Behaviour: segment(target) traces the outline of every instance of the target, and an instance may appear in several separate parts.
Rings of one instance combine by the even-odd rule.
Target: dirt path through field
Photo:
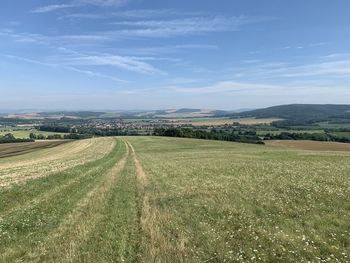
[[[149,255],[149,258],[142,257],[141,262],[155,262],[157,251],[153,250],[156,244],[159,239],[156,229],[153,224],[156,217],[151,209],[149,202],[149,197],[146,191],[148,184],[148,179],[139,160],[137,156],[134,148],[128,140],[127,143],[131,150],[136,170],[136,176],[138,184],[138,189],[140,200],[141,209],[140,210],[140,216],[141,230],[144,235],[142,235],[141,242],[140,246],[143,251],[143,255]],[[146,235],[148,238],[144,238]]]

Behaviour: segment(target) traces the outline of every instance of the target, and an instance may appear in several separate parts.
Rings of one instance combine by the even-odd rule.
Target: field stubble
[[[110,152],[111,152],[115,144],[115,140],[110,138],[104,138],[100,139],[93,139],[69,142],[58,146],[22,155],[14,156],[10,158],[0,159],[0,187],[9,186],[15,183],[22,183],[28,180],[48,175],[60,171],[95,160],[103,157]]]

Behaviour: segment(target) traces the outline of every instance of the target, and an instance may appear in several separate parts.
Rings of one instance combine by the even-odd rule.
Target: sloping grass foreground
[[[350,240],[350,154],[346,152],[323,152],[280,149],[271,147],[232,143],[170,138],[148,138],[128,138],[129,142],[134,146],[149,182],[146,191],[149,206],[146,219],[143,240],[145,262],[316,262],[349,262]]]
[[[126,137],[109,141],[113,146],[111,151],[87,162],[17,184],[1,188],[0,193],[0,262],[312,262],[348,262],[350,247],[350,171],[349,152],[320,152],[227,142],[155,137]],[[2,165],[6,166],[6,160],[13,161],[11,157],[2,159]],[[39,150],[33,155],[42,156],[44,150]],[[25,155],[21,155],[20,160],[25,163]],[[55,154],[53,148],[50,153]]]

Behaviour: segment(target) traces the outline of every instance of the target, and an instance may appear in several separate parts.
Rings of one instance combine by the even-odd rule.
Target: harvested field
[[[284,147],[303,150],[320,151],[350,151],[350,144],[346,143],[330,142],[308,141],[307,140],[303,141],[289,140],[273,140],[271,141],[265,141],[266,145],[278,147]]]
[[[44,176],[60,171],[95,160],[100,159],[111,151],[115,144],[115,140],[112,138],[102,138],[100,139],[93,139],[73,141],[59,145],[53,148],[46,148],[25,154],[0,159],[0,186],[7,186],[16,183],[21,183],[27,180]]]
[[[42,142],[38,142],[18,143],[4,144],[0,144],[0,158],[8,157],[13,156],[19,155],[39,150],[51,148],[68,142],[70,141],[40,141]]]

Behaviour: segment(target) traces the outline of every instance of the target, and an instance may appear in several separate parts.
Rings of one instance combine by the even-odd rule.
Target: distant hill
[[[58,116],[63,117],[82,118],[87,118],[98,117],[105,113],[104,112],[86,111],[59,111],[57,112],[39,112],[40,116],[45,117],[56,117]]]
[[[179,109],[173,112],[176,113],[191,113],[200,112],[203,110],[199,109],[195,109],[185,108],[181,108],[183,109]]]
[[[209,117],[228,116],[233,113],[232,112],[220,110],[202,109],[183,108],[181,109],[169,109],[165,110],[147,111],[143,111],[136,114],[134,115],[138,117],[159,118],[182,118],[203,117]]]
[[[108,111],[104,112],[100,111],[34,111],[22,112],[20,111],[12,113],[5,113],[0,116],[9,118],[24,119],[60,119],[64,118],[71,119],[85,119],[108,118],[182,118],[205,117],[216,117],[229,116],[235,112],[231,111],[216,110],[206,109],[199,109],[184,108],[180,109],[152,110],[130,110]]]
[[[292,104],[286,105],[276,106],[260,109],[242,112],[233,115],[236,117],[247,117],[266,118],[270,118],[274,117],[291,120],[323,120],[333,118],[350,118],[350,105],[343,105],[321,104]]]

